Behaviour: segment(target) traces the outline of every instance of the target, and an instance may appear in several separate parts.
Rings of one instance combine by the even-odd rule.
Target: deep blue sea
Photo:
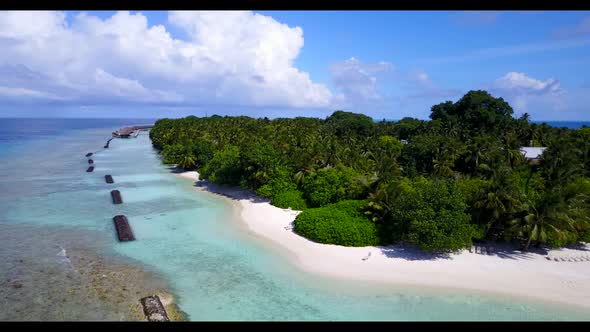
[[[531,121],[531,122],[539,124],[545,123],[551,126],[560,128],[563,127],[571,129],[576,129],[581,128],[585,126],[590,128],[590,121]]]
[[[125,125],[152,123],[147,119],[0,119],[0,320],[134,320],[140,298],[164,290],[175,297],[179,307],[190,320],[234,321],[239,320],[271,321],[350,320],[589,320],[589,314],[578,309],[496,296],[441,290],[434,293],[424,290],[331,279],[305,273],[276,249],[249,232],[237,221],[234,207],[228,199],[194,190],[192,182],[172,174],[169,168],[163,166],[146,133],[130,139],[114,139],[107,150],[102,147],[113,131]],[[137,241],[121,243],[116,239],[111,218],[118,214],[127,215]],[[121,191],[124,204],[113,206],[109,192],[115,187]],[[87,152],[93,152],[94,172],[87,173]],[[105,184],[104,174],[112,174],[116,184]]]

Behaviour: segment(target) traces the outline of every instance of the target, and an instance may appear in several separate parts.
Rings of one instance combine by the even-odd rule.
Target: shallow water
[[[5,152],[0,154],[0,225],[1,229],[0,254],[0,298],[4,299],[0,311],[0,319],[97,320],[131,319],[120,312],[145,291],[164,286],[174,294],[180,307],[191,320],[524,320],[589,320],[590,314],[578,309],[504,298],[440,290],[436,292],[398,287],[330,279],[305,273],[290,263],[287,257],[271,245],[246,231],[235,218],[235,211],[230,200],[194,189],[192,183],[173,174],[161,164],[145,132],[135,139],[114,139],[107,150],[101,147],[116,126],[101,128],[63,130],[61,134],[23,143],[4,143]],[[118,265],[142,274],[140,288],[118,293],[122,303],[103,298],[92,288],[69,295],[66,305],[56,306],[51,303],[63,301],[63,292],[72,282],[80,288],[96,282],[91,280],[92,271],[76,279],[71,266],[60,253],[62,248],[75,254],[74,269],[83,269],[82,258],[94,260],[103,257],[102,264],[111,271]],[[136,238],[134,242],[118,243],[111,218],[118,213],[127,216]],[[129,280],[101,276],[104,287],[128,287]],[[109,192],[113,188],[121,191],[123,204],[113,206]],[[86,152],[94,152],[95,172],[87,173]],[[115,184],[105,184],[104,174],[112,174]],[[16,289],[15,280],[22,285]]]

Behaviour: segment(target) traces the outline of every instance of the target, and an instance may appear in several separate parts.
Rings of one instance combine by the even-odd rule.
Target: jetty
[[[147,130],[153,127],[153,125],[138,125],[140,126],[135,126],[122,128],[112,133],[113,138],[123,138],[136,137],[138,136],[140,131],[145,130]],[[108,147],[108,142],[107,145]]]
[[[170,320],[169,319],[164,307],[157,295],[153,295],[140,299],[141,305],[142,303],[144,313],[148,321],[166,322]]]
[[[117,190],[112,190],[111,193],[112,198],[113,202],[113,204],[121,204],[122,202],[122,198],[120,192]]]
[[[114,138],[109,138],[111,139],[108,139],[104,147],[105,148],[109,148],[110,141]]]
[[[107,183],[111,184],[115,182],[114,181],[111,175],[105,175],[105,179],[106,183]]]
[[[131,241],[135,240],[133,233],[129,224],[126,216],[122,215],[118,215],[114,217],[113,218],[113,219],[117,233],[118,239],[122,242],[127,241]]]

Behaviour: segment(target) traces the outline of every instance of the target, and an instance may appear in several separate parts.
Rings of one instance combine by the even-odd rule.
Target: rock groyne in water
[[[144,314],[149,321],[155,321],[162,322],[170,320],[162,303],[157,295],[152,295],[154,296],[149,296],[141,299],[140,301],[143,307]]]
[[[114,217],[113,218],[119,241],[123,242],[126,241],[131,241],[135,240],[135,238],[132,231],[127,219],[126,216],[122,215],[118,215]]]
[[[120,192],[117,190],[112,190],[111,193],[112,198],[113,202],[113,204],[122,204],[122,198]]]

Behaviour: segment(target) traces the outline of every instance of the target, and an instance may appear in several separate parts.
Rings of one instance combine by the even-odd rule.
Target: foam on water
[[[109,129],[90,129],[39,143],[30,149],[21,151],[19,155],[10,154],[11,164],[0,163],[0,182],[4,188],[0,195],[0,226],[39,228],[39,232],[18,232],[11,234],[9,244],[0,242],[0,246],[15,245],[25,235],[30,246],[43,239],[45,230],[54,229],[61,242],[47,255],[31,255],[32,260],[50,256],[69,269],[66,259],[77,234],[96,234],[83,237],[98,255],[117,255],[163,279],[170,291],[176,295],[180,308],[188,314],[191,320],[569,320],[588,319],[589,315],[576,309],[491,296],[461,293],[442,290],[435,292],[423,290],[330,279],[308,274],[300,270],[279,250],[246,231],[236,218],[235,211],[230,200],[194,189],[191,182],[171,174],[169,169],[162,165],[146,134],[130,139],[114,139],[108,149],[99,150],[93,157],[96,167],[93,173],[85,173],[86,162],[85,153],[101,148],[110,133]],[[118,243],[111,218],[118,214],[126,214],[137,241]],[[96,319],[113,319],[116,308],[107,306],[97,307],[82,301],[72,319],[87,317],[80,314],[84,309],[97,311]],[[115,188],[121,191],[124,204],[113,206],[109,192]],[[115,184],[105,184],[104,174],[112,174]],[[9,260],[3,249],[0,260]],[[17,297],[8,301],[19,301]]]

